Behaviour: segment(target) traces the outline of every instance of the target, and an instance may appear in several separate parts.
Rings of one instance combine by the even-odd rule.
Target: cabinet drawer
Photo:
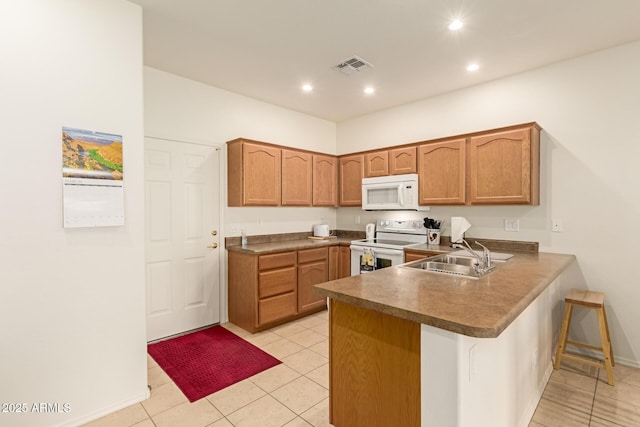
[[[320,260],[324,260],[328,259],[328,248],[319,248],[315,249],[311,249],[303,250],[298,251],[298,263],[301,264]]]
[[[292,292],[265,299],[259,301],[258,318],[258,324],[264,324],[285,318],[295,314],[296,312],[297,299],[296,292]]]
[[[268,271],[259,273],[259,298],[264,298],[296,290],[297,277],[296,268],[293,266],[287,268]]]
[[[422,259],[441,254],[437,252],[408,251],[408,250],[404,252],[404,261],[407,262],[414,261],[420,259]]]
[[[259,270],[264,270],[282,267],[293,266],[296,262],[296,252],[286,252],[282,253],[278,253],[259,256],[259,261],[258,266]]]

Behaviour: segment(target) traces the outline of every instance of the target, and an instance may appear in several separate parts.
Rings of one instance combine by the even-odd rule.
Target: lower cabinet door
[[[296,291],[260,300],[258,306],[258,321],[259,325],[265,324],[295,315],[296,313],[296,303],[297,305]]]
[[[327,260],[298,266],[298,312],[302,312],[326,305],[326,297],[315,291],[313,285],[328,281],[328,271]]]

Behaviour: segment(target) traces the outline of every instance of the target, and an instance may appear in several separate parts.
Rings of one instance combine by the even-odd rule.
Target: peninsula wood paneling
[[[379,312],[361,308],[331,299],[330,314],[330,423],[337,427],[386,427],[390,426],[419,427],[421,422],[420,393],[420,324]]]

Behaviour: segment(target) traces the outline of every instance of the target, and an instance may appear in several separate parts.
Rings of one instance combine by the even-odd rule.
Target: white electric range
[[[376,224],[376,234],[374,239],[370,240],[365,239],[352,241],[350,246],[351,254],[351,276],[404,263],[404,248],[425,243],[427,242],[427,232],[422,220],[378,220]]]

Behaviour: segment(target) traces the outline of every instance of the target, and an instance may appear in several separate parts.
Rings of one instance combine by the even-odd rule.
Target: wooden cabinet
[[[535,123],[523,126],[495,132],[486,133],[469,138],[468,159],[468,171],[467,204],[473,205],[488,204],[518,204],[539,205],[539,128]]]
[[[313,206],[337,206],[337,184],[338,178],[337,157],[332,156],[318,155],[314,154],[312,159],[313,165],[313,195],[312,202]]]
[[[339,158],[339,206],[362,206],[362,179],[364,175],[364,154],[344,156]]]
[[[351,276],[350,262],[351,264],[350,248],[347,246],[333,246],[329,248],[329,261],[328,265],[329,271],[329,281]]]
[[[227,142],[227,164],[228,206],[337,206],[338,198],[338,172],[337,157],[281,147],[266,143],[242,139]]]
[[[388,314],[355,306],[332,298],[329,313],[330,342],[329,355],[329,380],[332,388],[329,396],[330,424],[337,426],[390,426],[417,427],[421,425],[420,354],[420,323],[410,321]],[[435,422],[431,425],[447,426],[452,424]]]
[[[238,139],[227,143],[228,179],[228,206],[279,206],[281,199],[281,149],[253,141]]]
[[[318,248],[259,255],[233,251],[228,251],[228,296],[229,320],[247,331],[256,332],[325,308],[326,298],[317,293],[312,286],[329,280],[329,247]]]
[[[281,205],[285,206],[312,206],[312,156],[310,153],[294,150],[282,149],[282,173],[281,177],[282,193]]]
[[[296,262],[296,252],[286,252],[286,253],[262,255],[258,257],[258,321],[256,326],[276,321],[290,316],[296,313],[296,294],[297,274],[295,266]]]
[[[372,177],[416,173],[417,171],[417,165],[416,146],[404,147],[367,153],[364,154],[365,165],[364,172],[364,177]]]
[[[441,254],[437,252],[412,251],[410,250],[405,250],[404,253],[404,263],[417,260],[437,255]]]
[[[298,312],[301,313],[314,309],[324,307],[326,303],[326,298],[314,290],[313,285],[328,281],[328,248],[320,248],[316,249],[298,250]]]
[[[328,281],[337,280],[339,277],[340,271],[340,267],[339,263],[340,259],[340,253],[339,246],[332,246],[328,248]]]
[[[239,252],[229,251],[228,256],[228,295],[229,321],[251,332],[258,330],[263,326],[289,318],[297,313],[297,282],[296,251],[291,251],[257,256]]]
[[[351,274],[351,257],[350,248],[347,246],[339,246],[339,278],[349,277]]]
[[[365,164],[364,177],[372,177],[385,176],[389,175],[389,152],[385,150],[386,151],[379,151],[365,154],[364,157]]]
[[[419,205],[450,205],[465,204],[465,181],[466,139],[461,138],[446,141],[424,144],[418,147],[419,200]]]
[[[392,175],[417,173],[417,163],[416,146],[411,147],[406,147],[389,150],[389,174]]]
[[[427,141],[413,145],[335,157],[244,139],[236,139],[227,143],[228,171],[228,206],[362,206],[362,178],[413,173],[419,174],[419,205],[539,205],[540,153],[540,128],[535,122],[520,125],[453,137],[432,142]]]

